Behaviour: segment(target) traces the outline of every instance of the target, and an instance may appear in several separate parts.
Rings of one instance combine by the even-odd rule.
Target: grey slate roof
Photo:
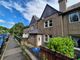
[[[50,16],[54,14],[59,12],[59,11],[47,4],[42,14],[40,19],[42,19]]]
[[[80,9],[80,2],[78,3],[77,3],[67,8],[68,9],[61,14],[64,14],[74,11],[78,9]]]
[[[27,29],[24,29],[23,33],[28,33],[29,32],[29,28],[25,28]]]
[[[80,7],[80,2],[78,3],[73,5],[67,8],[67,11]]]
[[[31,30],[30,29],[29,34],[42,34],[42,32],[38,29],[33,29],[35,30]]]
[[[34,15],[31,20],[30,25],[32,25],[36,22],[38,21],[36,20],[40,19],[38,17]]]

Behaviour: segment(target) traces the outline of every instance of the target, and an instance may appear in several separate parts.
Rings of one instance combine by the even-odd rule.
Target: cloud
[[[12,6],[10,3],[3,0],[1,2],[0,0],[0,5],[2,5],[6,8],[10,10],[11,10],[11,6]]]
[[[11,28],[14,24],[15,26],[15,22],[7,22],[4,20],[0,20],[0,24],[1,22],[2,24],[1,23],[0,26],[4,26],[8,28]]]
[[[5,21],[4,20],[0,20],[0,23],[5,23]]]
[[[7,22],[7,24],[14,25],[15,25],[15,22]]]
[[[75,1],[71,0],[68,0],[67,3],[67,7],[68,7],[77,3],[80,2],[80,0],[73,0]]]
[[[4,24],[14,25],[16,23],[14,22],[7,22],[4,20],[0,20],[0,23],[6,23]]]
[[[12,11],[12,8],[14,8],[19,11],[22,12],[24,11],[23,7],[21,7],[21,5],[15,2],[13,2],[10,0],[9,2],[2,0],[1,2],[0,0],[0,5],[1,5],[8,9]]]
[[[16,3],[13,3],[14,7],[13,5],[12,7],[21,12],[21,13],[25,11],[25,7],[24,9],[20,4]]]
[[[32,17],[32,15],[36,15],[36,16],[40,17],[47,3],[48,4],[49,4],[53,6],[57,6],[55,4],[54,2],[55,0],[54,1],[52,0],[48,1],[50,0],[32,0],[26,3],[25,6],[27,7],[23,8],[20,3],[13,2],[10,0],[10,2],[9,2],[2,0],[1,2],[0,0],[0,5],[2,5],[6,8],[10,10],[12,10],[12,8],[14,8],[20,12],[20,14],[21,12],[23,16],[30,21]],[[54,4],[52,4],[50,3],[54,3]]]
[[[12,2],[12,0],[9,0],[9,2],[7,2],[3,0],[1,2],[0,0],[0,5],[2,5],[6,8],[10,10],[12,10],[12,8],[14,8],[21,13],[24,17],[25,18],[29,20],[30,21],[33,15],[35,15],[39,17],[39,19],[46,5],[47,4],[52,5],[50,6],[57,8],[55,9],[59,10],[58,0],[30,0],[30,1],[25,3],[25,4],[24,3],[25,7],[26,8],[22,7],[22,3]],[[69,6],[75,3],[80,2],[80,0],[73,0],[75,1],[71,0],[68,0],[68,4],[67,5]],[[23,1],[25,2],[25,0]],[[19,2],[19,1],[18,0],[18,2]]]
[[[58,8],[58,4],[55,4],[56,1],[50,0],[33,0],[29,2],[26,4],[27,7],[24,13],[23,12],[24,17],[27,17],[30,21],[33,14],[34,15],[35,15],[39,17],[39,19],[46,5],[47,4],[48,4],[55,7],[57,6]],[[57,7],[56,9],[58,9]],[[53,1],[53,2],[52,3],[52,1]],[[26,12],[26,13],[25,14],[25,12]]]

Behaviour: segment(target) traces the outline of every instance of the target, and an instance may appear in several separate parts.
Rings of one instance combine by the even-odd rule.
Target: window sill
[[[44,41],[44,43],[48,43],[50,41]]]
[[[75,21],[77,22],[68,22],[71,23],[80,23],[80,21]]]
[[[46,28],[52,28],[54,26],[50,26],[48,27],[43,27]]]

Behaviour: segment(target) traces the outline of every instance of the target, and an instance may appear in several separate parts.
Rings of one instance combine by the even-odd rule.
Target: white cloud
[[[51,6],[57,7],[56,9],[58,9],[58,4],[55,4],[55,2],[54,1],[52,2],[52,0],[50,1],[49,2],[47,0],[32,0],[32,1],[30,1],[29,3],[26,4],[27,8],[26,8],[26,11],[23,13],[24,17],[28,18],[30,20],[32,16],[32,15],[35,15],[39,17],[40,17],[46,5],[46,4],[52,5]],[[26,13],[25,13],[26,12]]]
[[[68,7],[77,3],[80,2],[80,0],[73,0],[75,1],[71,0],[68,0],[67,3],[67,5]]]
[[[0,5],[2,5],[6,8],[11,10],[11,6],[13,5],[8,2],[4,1],[0,1]]]
[[[15,25],[15,22],[7,22],[7,24],[14,25]]]
[[[57,6],[56,5],[51,3],[54,3],[53,0],[48,1],[46,0],[33,0],[31,1],[26,4],[25,3],[26,8],[23,8],[20,4],[15,2],[13,4],[12,1],[8,2],[4,1],[0,1],[0,4],[4,6],[6,8],[10,10],[13,10],[10,8],[15,8],[17,10],[22,13],[22,14],[26,19],[31,20],[32,16],[32,15],[36,15],[36,16],[40,17],[47,3],[48,4],[49,4],[53,6]]]
[[[17,10],[21,13],[22,13],[23,16],[30,21],[32,16],[32,15],[36,15],[36,16],[40,17],[46,5],[47,4],[52,5],[50,6],[57,8],[55,9],[59,10],[58,1],[59,0],[32,0],[26,3],[25,6],[27,7],[23,8],[21,5],[21,4],[14,2],[13,2],[10,0],[10,2],[7,2],[3,0],[1,2],[0,0],[0,4],[9,9],[10,10],[12,9],[10,8],[15,8]],[[80,2],[80,0],[73,0],[75,1],[71,0],[68,0],[68,6],[69,6],[75,3]]]
[[[22,13],[22,12],[26,10],[22,7],[22,6],[17,3],[13,3],[14,6],[11,6]]]
[[[5,23],[5,21],[4,20],[0,20],[0,23]]]
[[[0,20],[0,23],[6,23],[4,24],[14,25],[16,23],[14,22],[7,22],[4,20]]]
[[[14,8],[19,11],[22,12],[25,10],[20,6],[22,5],[17,4],[19,3],[13,2],[10,0],[10,2],[7,2],[3,0],[1,2],[0,0],[0,5],[2,5],[6,8],[10,10],[12,10],[12,8]]]

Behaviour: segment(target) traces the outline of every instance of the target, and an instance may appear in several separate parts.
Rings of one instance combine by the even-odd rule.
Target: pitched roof
[[[80,7],[80,2],[78,3],[73,5],[67,8],[67,11]]]
[[[38,17],[34,15],[31,20],[30,25],[32,25],[36,22],[38,21],[36,20],[40,19]]]
[[[29,34],[42,34],[42,32],[38,29],[33,29],[35,30],[31,30],[30,29]]]
[[[59,12],[59,11],[47,4],[41,16],[41,20],[43,18],[45,18],[54,14]]]
[[[23,33],[28,33],[29,32],[29,28],[25,28],[27,29],[24,29]]]
[[[66,11],[61,14],[63,14],[74,11],[75,10],[80,8],[80,2],[78,3],[73,5],[69,7],[68,7]]]

